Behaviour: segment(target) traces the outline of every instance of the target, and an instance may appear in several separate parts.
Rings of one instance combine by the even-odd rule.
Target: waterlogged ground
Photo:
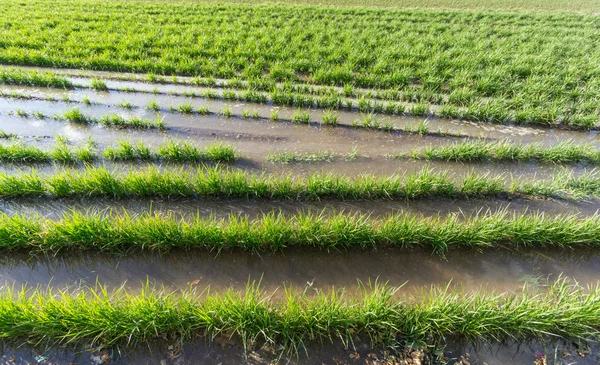
[[[155,146],[170,140],[184,140],[201,147],[219,140],[233,145],[241,158],[231,166],[253,172],[304,176],[317,172],[332,172],[346,175],[410,173],[429,168],[459,177],[475,172],[532,179],[551,179],[565,167],[538,163],[454,163],[392,158],[394,154],[455,142],[470,137],[552,146],[566,139],[600,148],[600,136],[597,132],[486,124],[436,118],[426,119],[427,133],[386,132],[352,127],[352,122],[365,116],[355,111],[339,111],[339,126],[321,126],[323,109],[310,109],[310,125],[297,125],[290,121],[297,109],[265,104],[253,104],[171,94],[184,92],[201,94],[206,88],[163,83],[115,80],[136,75],[63,71],[78,88],[72,90],[0,85],[0,130],[18,135],[21,142],[48,150],[65,137],[72,146],[84,145],[91,137],[100,151],[123,139]],[[362,283],[378,281],[401,287],[397,295],[413,300],[433,285],[447,285],[464,290],[517,293],[525,286],[539,288],[562,275],[589,286],[597,283],[600,266],[600,254],[593,250],[500,248],[481,252],[470,250],[454,250],[442,255],[422,250],[389,249],[354,251],[287,250],[283,252],[159,252],[130,255],[67,252],[32,255],[18,251],[2,255],[0,262],[0,284],[18,287],[22,285],[59,288],[104,285],[110,289],[124,287],[135,293],[147,283],[167,289],[243,289],[250,281],[260,282],[263,289],[276,295],[285,286],[294,290],[344,288],[352,292]],[[466,217],[484,212],[504,211],[525,214],[565,214],[594,215],[600,206],[595,198],[582,201],[515,199],[443,199],[411,201],[316,201],[312,202],[190,199],[169,200],[135,199],[93,199],[84,197],[64,199],[0,199],[0,211],[9,214],[35,214],[55,220],[72,211],[126,212],[135,215],[151,211],[187,219],[195,216],[225,218],[232,214],[254,218],[264,213],[294,214],[299,211],[365,213],[375,217],[401,212],[434,216],[455,213]],[[277,359],[276,349],[258,349],[247,354],[231,339],[220,339],[212,345],[199,341],[183,345],[168,341],[133,349],[117,348],[102,351],[4,347],[2,362],[50,364],[267,364]],[[441,351],[446,358],[435,363],[461,364],[597,364],[599,360],[591,349],[579,349],[560,342],[483,346],[453,344]],[[359,342],[356,349],[346,349],[339,344],[309,347],[310,356],[282,358],[280,363],[323,364],[432,364],[409,351],[388,353]],[[128,117],[161,118],[167,125],[165,131],[118,129],[77,124],[51,118],[75,108],[94,118],[113,113]],[[330,161],[285,164],[269,162],[268,153],[320,153],[326,150],[338,155]],[[0,171],[11,174],[35,169],[41,174],[51,173],[62,167],[49,164],[1,164]],[[397,129],[416,130],[426,117],[380,116],[381,120]],[[102,160],[93,163],[119,172],[144,167],[149,163],[110,163]],[[186,115],[170,109],[189,103],[193,108],[208,107],[209,115]],[[91,90],[91,77],[103,77],[109,91]],[[581,164],[567,167],[578,174],[594,167]],[[145,107],[153,101],[160,107],[157,113]],[[195,167],[163,164],[163,169]],[[257,114],[259,118],[243,118],[244,111]],[[276,109],[281,121],[269,120]],[[231,117],[220,115],[225,108],[231,112]],[[128,102],[129,108],[117,106]],[[15,93],[18,98],[5,95]]]
[[[450,343],[445,345],[445,351],[438,349],[414,350],[400,347],[394,350],[384,350],[370,347],[368,343],[358,340],[349,348],[337,342],[327,346],[309,345],[304,352],[292,356],[281,353],[277,348],[255,346],[246,351],[233,340],[226,338],[216,338],[212,343],[200,341],[182,344],[168,340],[130,348],[121,348],[117,347],[101,350],[94,348],[70,348],[60,349],[39,347],[33,348],[18,348],[8,345],[2,345],[2,364],[44,364],[48,365],[89,364],[93,365],[106,364],[188,365],[197,364],[250,365],[283,364],[301,363],[305,364],[368,365],[402,365],[409,364],[438,365],[471,365],[479,364],[512,365],[516,364],[531,365],[549,364],[556,365],[569,365],[574,364],[587,365],[598,364],[597,348],[583,348],[559,341],[553,342],[508,343],[503,345]]]
[[[409,301],[426,294],[431,286],[451,284],[455,289],[472,292],[482,289],[488,291],[518,293],[525,287],[542,289],[561,274],[575,279],[584,286],[596,283],[600,262],[600,254],[592,250],[542,250],[502,248],[481,252],[470,250],[453,250],[442,256],[421,250],[403,250],[381,249],[377,250],[323,251],[307,249],[297,249],[271,253],[225,252],[191,253],[177,250],[167,253],[139,253],[129,256],[86,252],[80,253],[62,253],[51,255],[35,255],[16,253],[0,259],[0,280],[1,284],[18,286],[35,283],[42,286],[66,287],[95,286],[100,283],[111,290],[124,286],[131,292],[137,292],[147,283],[170,290],[184,290],[192,288],[200,292],[208,288],[212,291],[222,291],[228,288],[243,290],[249,282],[259,282],[263,289],[276,297],[283,296],[283,286],[297,292],[345,288],[350,296],[361,286],[376,282],[402,288],[396,293],[398,297]]]

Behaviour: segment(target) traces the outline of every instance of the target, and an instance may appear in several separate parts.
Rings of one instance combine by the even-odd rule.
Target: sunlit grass
[[[367,214],[345,214],[341,213],[317,214],[308,212],[287,216],[282,214],[268,213],[253,219],[243,216],[232,215],[224,219],[198,217],[184,220],[171,215],[147,214],[132,216],[125,214],[69,213],[59,220],[23,215],[0,215],[0,248],[54,251],[65,249],[115,251],[170,249],[174,248],[197,249],[208,249],[278,250],[292,247],[301,248],[343,249],[358,248],[362,249],[390,247],[407,248],[419,247],[441,254],[449,250],[461,248],[474,248],[481,249],[511,246],[516,248],[535,247],[600,247],[600,216],[582,217],[575,215],[546,216],[542,214],[509,214],[505,212],[484,214],[467,217],[453,215],[429,218],[410,214],[391,214],[386,217],[374,219]]]
[[[336,341],[351,343],[357,336],[376,346],[393,346],[399,339],[420,346],[440,343],[447,337],[475,340],[525,340],[534,338],[563,339],[582,343],[598,341],[600,322],[600,289],[596,286],[585,288],[561,279],[542,290],[525,289],[520,294],[500,294],[480,292],[466,293],[442,287],[434,287],[415,300],[405,301],[394,296],[398,289],[377,283],[361,286],[357,293],[345,293],[340,290],[299,292],[290,288],[283,289],[278,300],[252,282],[241,292],[229,290],[220,293],[185,291],[171,292],[147,286],[136,296],[122,288],[112,292],[103,287],[63,290],[4,287],[0,293],[0,330],[5,340],[20,344],[70,345],[81,344],[134,346],[146,341],[170,338],[185,341],[204,336],[208,339],[224,336],[237,340],[242,344],[268,344],[283,352],[296,353],[305,349],[308,344]]]
[[[125,128],[157,129],[165,129],[165,124],[162,118],[157,115],[155,120],[150,120],[137,117],[126,117],[116,113],[105,115],[99,118],[82,113],[79,108],[73,108],[61,115],[56,115],[52,118],[58,119],[62,119],[73,123],[90,125],[88,124],[100,124],[108,127]]]
[[[194,171],[187,169],[170,169],[162,171],[154,166],[127,172],[111,172],[103,168],[88,168],[84,170],[61,170],[54,173],[41,176],[34,173],[0,174],[0,196],[5,197],[46,195],[56,197],[79,196],[144,197],[197,197],[295,199],[419,199],[435,197],[467,198],[472,197],[501,197],[530,196],[580,200],[600,195],[600,176],[594,171],[576,176],[568,172],[562,172],[547,180],[512,178],[507,185],[504,177],[473,173],[459,179],[446,172],[436,172],[426,169],[416,173],[378,177],[370,175],[362,175],[355,177],[333,174],[317,173],[304,177],[293,177],[289,175],[273,175],[249,173],[240,170],[206,166]],[[217,148],[214,156],[230,155],[230,150],[224,152]]]
[[[591,144],[578,144],[570,140],[562,141],[550,146],[545,146],[539,143],[527,144],[518,144],[507,141],[491,142],[481,140],[460,141],[449,145],[437,145],[414,151],[411,155],[420,156],[429,160],[462,161],[483,161],[487,160],[506,161],[538,161],[548,163],[575,163],[584,162],[592,164],[600,164],[600,150]]]

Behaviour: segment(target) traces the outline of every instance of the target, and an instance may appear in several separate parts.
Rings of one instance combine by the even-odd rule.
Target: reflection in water
[[[275,212],[288,215],[309,211],[326,214],[342,212],[349,214],[357,213],[368,214],[373,218],[385,217],[390,214],[408,213],[426,216],[444,216],[455,213],[466,216],[503,211],[525,214],[543,213],[551,215],[564,214],[577,214],[583,217],[596,214],[598,207],[598,199],[578,202],[573,201],[516,199],[509,201],[502,199],[455,199],[443,198],[393,201],[389,200],[351,200],[347,201],[323,199],[319,201],[307,201],[252,199],[165,199],[121,198],[117,200],[109,198],[81,198],[46,199],[30,198],[0,200],[0,211],[9,214],[27,214],[43,216],[49,219],[59,219],[65,214],[73,211],[82,212],[120,213],[125,211],[133,215],[151,212],[162,214],[171,214],[180,218],[205,217],[225,218],[231,215],[246,215],[252,219],[266,213]]]
[[[13,252],[0,258],[0,282],[17,285],[44,286],[49,284],[58,288],[81,285],[94,286],[98,281],[111,289],[124,286],[135,293],[147,281],[170,290],[185,289],[193,285],[199,288],[210,286],[211,290],[244,289],[249,280],[260,281],[262,288],[269,292],[290,284],[299,291],[308,286],[317,289],[346,288],[350,293],[358,288],[359,282],[378,281],[401,287],[400,294],[419,294],[423,288],[450,283],[467,291],[480,289],[498,292],[517,292],[525,285],[542,285],[548,280],[556,279],[560,274],[573,278],[583,285],[597,283],[600,266],[600,251],[588,249],[546,249],[542,250],[498,248],[477,252],[473,250],[452,250],[444,257],[423,250],[409,249],[397,249],[330,251],[295,249],[257,254],[237,251],[210,252],[174,250],[167,254],[142,252],[126,256],[89,252],[65,252],[50,256]]]

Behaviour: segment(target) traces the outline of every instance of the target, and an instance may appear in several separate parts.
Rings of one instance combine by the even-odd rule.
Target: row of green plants
[[[300,212],[289,216],[279,213],[267,213],[253,219],[244,216],[232,215],[225,219],[195,217],[190,219],[177,218],[173,216],[147,213],[135,216],[124,213],[69,213],[58,220],[26,215],[0,215],[0,248],[10,250],[20,249],[36,251],[93,250],[120,252],[147,250],[167,250],[175,248],[212,250],[237,249],[258,251],[291,248],[347,249],[354,248],[364,249],[390,247],[409,248],[421,247],[441,254],[449,250],[461,248],[481,249],[508,246],[517,248],[532,247],[600,247],[600,216],[580,217],[576,215],[510,214],[503,211],[469,217],[454,215],[427,218],[409,214],[396,214],[374,219],[367,214],[322,213]]]
[[[355,146],[350,152],[344,154],[336,153],[332,151],[327,151],[312,153],[286,152],[269,152],[266,160],[274,163],[280,163],[287,164],[309,162],[331,162],[337,160],[352,161],[358,159],[358,150]]]
[[[6,145],[0,144],[0,161],[12,163],[61,163],[68,164],[82,162],[91,162],[103,158],[110,161],[159,161],[189,163],[206,161],[221,162],[233,162],[238,156],[233,146],[220,142],[215,142],[202,149],[186,141],[180,141],[170,140],[154,148],[145,145],[142,141],[134,142],[127,140],[117,141],[116,145],[108,147],[100,153],[96,149],[96,142],[90,139],[85,145],[72,148],[63,138],[58,138],[55,146],[49,150],[44,150],[38,147],[26,144],[20,141]]]
[[[473,340],[525,340],[535,338],[555,339],[560,338],[585,343],[598,341],[600,334],[600,287],[585,288],[561,279],[542,290],[525,289],[517,294],[464,293],[446,288],[432,288],[419,299],[406,301],[395,296],[399,289],[376,283],[362,286],[354,295],[337,291],[299,291],[288,288],[281,290],[278,300],[255,284],[249,284],[244,292],[230,290],[220,293],[185,291],[171,292],[146,286],[137,296],[122,289],[110,291],[103,287],[63,290],[4,287],[0,293],[0,330],[3,340],[18,344],[72,345],[83,344],[104,347],[113,345],[132,346],[153,340],[166,339],[184,342],[203,336],[208,339],[222,337],[237,340],[248,349],[267,345],[283,353],[299,353],[311,343],[328,343],[339,340],[351,348],[358,337],[374,346],[393,346],[401,343],[419,346],[440,344],[449,337]]]
[[[338,117],[332,111],[341,109],[354,110],[364,113],[394,115],[435,116],[456,119],[470,120],[488,123],[510,123],[523,125],[551,126],[575,129],[596,129],[600,117],[585,115],[572,109],[563,113],[556,112],[556,108],[532,106],[530,102],[519,106],[508,106],[513,112],[505,112],[506,107],[502,102],[491,100],[466,102],[457,106],[441,99],[434,100],[411,97],[406,100],[413,104],[407,105],[392,101],[381,101],[373,100],[373,95],[382,97],[383,92],[369,93],[369,97],[364,96],[356,100],[338,95],[320,95],[314,96],[286,91],[281,91],[277,89],[269,93],[258,92],[251,88],[242,93],[227,90],[220,92],[209,90],[199,93],[187,91],[182,92],[170,91],[169,95],[243,101],[257,103],[271,102],[277,105],[305,108],[317,108],[326,109],[325,114],[330,116],[323,118],[324,122],[337,122]],[[183,104],[165,109],[151,100],[146,106],[147,109],[158,111],[163,110],[185,114],[195,114],[206,115],[211,113],[206,107],[194,108],[189,104]],[[95,104],[86,97],[81,100],[71,100],[66,93],[62,98],[52,96],[44,97],[34,96],[16,92],[0,92],[0,96],[22,99],[30,99],[52,101],[79,102],[89,105]],[[127,102],[123,102],[117,106],[127,109],[138,108]],[[101,88],[95,84],[102,83],[93,78],[92,87],[102,90],[108,90],[105,85]],[[142,92],[134,88],[119,88],[120,91],[133,92]],[[249,111],[245,111],[242,117],[247,118],[256,117]],[[218,112],[227,115],[224,110]],[[153,94],[161,93],[158,89]]]
[[[236,159],[235,149],[230,145],[220,142],[212,143],[203,150],[186,141],[170,140],[154,149],[140,141],[120,140],[100,153],[95,150],[96,142],[90,139],[84,146],[73,148],[61,138],[57,138],[57,144],[49,151],[19,141],[6,145],[0,144],[0,161],[12,163],[24,163],[57,162],[62,163],[89,162],[103,158],[114,161],[148,161],[191,162],[212,161],[231,162]],[[579,144],[572,141],[563,141],[553,146],[545,146],[539,143],[525,145],[504,141],[467,140],[447,145],[436,145],[403,153],[395,153],[390,156],[398,159],[407,158],[464,162],[485,161],[535,161],[560,164],[579,163],[600,164],[600,151],[590,144]],[[305,153],[295,152],[269,152],[266,159],[271,162],[287,164],[307,162],[330,162],[338,160],[352,161],[358,158],[358,148],[353,148],[350,152],[342,154],[331,151]],[[19,135],[0,132],[1,137],[7,139],[16,139]]]
[[[279,109],[273,109],[268,117],[262,116],[255,110],[244,109],[240,114],[235,114],[230,107],[226,106],[216,111],[212,111],[206,106],[195,107],[190,103],[186,103],[166,109],[161,107],[156,101],[150,100],[144,108],[156,112],[165,111],[187,115],[214,115],[227,118],[235,118],[259,120],[267,119],[276,122],[290,122],[296,124],[305,124],[318,123],[325,126],[344,126],[340,121],[340,116],[331,109],[323,111],[320,121],[314,121],[311,117],[309,110],[299,108],[287,119],[281,117]],[[117,113],[106,115],[99,118],[84,114],[80,108],[75,107],[62,114],[57,114],[50,117],[41,112],[30,112],[19,109],[9,112],[10,115],[15,115],[25,118],[33,117],[38,119],[51,118],[58,120],[64,120],[79,124],[100,124],[105,126],[121,128],[156,129],[162,130],[168,128],[164,118],[157,115],[154,120],[137,117],[126,117]],[[429,129],[429,124],[427,120],[400,128],[396,127],[391,121],[374,113],[367,113],[352,121],[349,127],[387,132],[397,132],[422,135],[433,135],[461,137],[460,132],[454,132],[444,131],[440,128],[434,131]],[[122,102],[116,106],[126,109],[140,108],[127,102]],[[30,99],[29,95],[10,93],[8,97],[17,97],[21,99]],[[85,97],[81,102],[87,105],[101,105],[98,103],[93,103]],[[68,99],[52,98],[52,101],[80,102]]]
[[[596,129],[600,120],[600,113],[597,111],[591,114],[577,110],[575,106],[561,110],[560,105],[536,105],[528,101],[520,101],[512,99],[508,101],[486,98],[479,100],[468,99],[463,102],[452,102],[453,98],[447,99],[440,97],[429,97],[418,94],[403,94],[399,97],[389,96],[394,93],[372,92],[369,97],[363,96],[357,99],[341,96],[336,93],[327,95],[310,95],[288,91],[281,91],[277,88],[269,93],[262,93],[252,89],[239,93],[232,91],[216,92],[210,89],[200,93],[190,92],[168,92],[172,95],[243,101],[258,103],[272,102],[277,105],[298,107],[317,108],[337,110],[341,109],[354,110],[365,113],[377,113],[391,115],[435,116],[447,118],[468,120],[489,123],[547,126],[553,126],[576,129]],[[374,99],[372,95],[379,95],[379,98],[385,98],[384,94],[391,99],[379,101]],[[129,92],[140,92],[135,89],[120,89]],[[411,104],[404,104],[394,101],[396,98]],[[157,89],[151,93],[160,93]]]
[[[398,152],[390,154],[389,157],[400,159],[419,159],[464,162],[500,162],[504,161],[527,162],[533,161],[543,163],[566,164],[586,163],[592,165],[600,164],[600,151],[592,143],[577,143],[571,140],[561,141],[553,145],[547,146],[541,143],[522,144],[511,142],[507,140],[493,141],[480,139],[476,140],[465,140],[447,144],[437,144],[407,152]],[[309,152],[305,153],[295,152],[270,152],[267,156],[267,160],[275,163],[292,164],[290,163],[331,162],[337,160],[353,160],[357,158],[358,149],[354,149],[345,155],[333,151]]]
[[[329,198],[340,199],[419,199],[433,197],[467,198],[472,197],[512,197],[525,196],[558,198],[578,200],[600,195],[600,176],[594,171],[577,175],[565,170],[546,180],[512,178],[507,182],[507,177],[473,173],[459,178],[448,172],[435,172],[427,168],[415,173],[386,176],[361,175],[353,178],[331,173],[314,173],[308,176],[294,176],[290,174],[275,175],[250,173],[237,169],[229,169],[218,166],[204,166],[198,169],[180,168],[161,169],[155,166],[147,166],[125,172],[114,172],[102,167],[87,167],[83,169],[59,168],[56,172],[40,175],[33,169],[26,173],[0,173],[0,197],[37,196],[62,197],[77,196],[138,197],[163,197],[167,198],[188,197],[249,198],[308,200]]]
[[[30,112],[19,109],[7,113],[10,115],[16,115],[23,118],[29,118],[63,120],[76,124],[89,125],[101,125],[106,127],[140,129],[156,129],[163,130],[167,127],[163,119],[158,114],[154,120],[137,117],[129,117],[114,113],[109,114],[97,117],[83,113],[79,108],[72,108],[62,114],[57,114],[50,116],[40,112]]]
[[[98,124],[103,125],[108,127],[123,128],[157,129],[161,130],[166,128],[166,125],[161,117],[157,115],[154,121],[137,117],[128,117],[115,113],[104,115],[99,118],[82,113],[80,109],[76,108],[73,108],[61,115],[56,115],[52,116],[53,119],[64,120],[72,123],[88,125]],[[43,118],[47,117],[42,115]]]
[[[464,140],[445,145],[434,145],[423,148],[416,149],[411,152],[391,154],[396,158],[422,158],[428,160],[438,160],[464,162],[481,161],[536,161],[546,163],[566,164],[577,163],[600,164],[600,150],[590,143],[577,143],[571,140],[561,141],[555,144],[547,146],[541,143],[519,144],[507,140],[497,141],[473,140]]]
[[[4,31],[1,38],[0,63],[7,64],[139,72],[160,75],[186,75],[241,80],[250,83],[260,79],[272,82],[346,87],[350,96],[353,88],[374,88],[426,99],[442,97],[453,107],[490,100],[492,106],[477,113],[483,116],[492,113],[526,121],[552,119],[559,121],[577,114],[576,125],[598,119],[600,79],[595,69],[600,53],[595,45],[596,18],[592,15],[572,14],[526,14],[493,12],[371,9],[359,8],[349,9],[318,7],[264,5],[260,6],[182,3],[175,7],[162,3],[110,2],[106,4],[80,0],[69,2],[37,0],[23,5],[8,3],[0,23]],[[100,16],[89,20],[85,15],[92,11]],[[25,23],[19,22],[25,15],[31,20]],[[452,24],[445,28],[439,24]]]
[[[83,113],[79,108],[72,108],[62,114],[57,114],[50,116],[40,112],[30,112],[19,109],[7,113],[10,115],[16,115],[23,118],[29,118],[62,120],[77,124],[88,125],[101,125],[107,127],[117,128],[144,129],[155,129],[162,130],[166,129],[166,124],[163,119],[158,114],[154,120],[147,119],[134,116],[128,117],[117,113],[113,113],[97,117]]]
[[[69,89],[73,88],[73,85],[64,77],[53,72],[28,71],[15,68],[6,68],[4,69],[0,69],[0,84],[36,86]]]

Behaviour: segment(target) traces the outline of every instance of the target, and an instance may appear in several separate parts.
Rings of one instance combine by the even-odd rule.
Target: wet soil
[[[481,364],[498,365],[569,365],[573,364],[588,365],[597,364],[599,360],[597,348],[580,348],[573,344],[558,341],[547,343],[536,341],[526,343],[510,343],[490,345],[482,344],[468,345],[452,344],[440,349],[431,348],[419,349],[404,348],[401,344],[396,349],[383,350],[358,340],[351,346],[344,346],[337,341],[323,346],[308,343],[306,350],[294,355],[284,355],[276,348],[266,347],[246,350],[232,339],[218,337],[214,342],[207,342],[202,339],[182,344],[176,341],[162,341],[139,345],[132,348],[117,346],[103,350],[81,347],[71,347],[59,349],[40,347],[25,347],[19,348],[8,345],[0,345],[2,364],[27,364],[60,365],[82,364],[97,365],[105,364],[184,365],[190,364],[209,365],[279,365],[290,364],[307,365],[312,364],[359,365],[477,365]]]

